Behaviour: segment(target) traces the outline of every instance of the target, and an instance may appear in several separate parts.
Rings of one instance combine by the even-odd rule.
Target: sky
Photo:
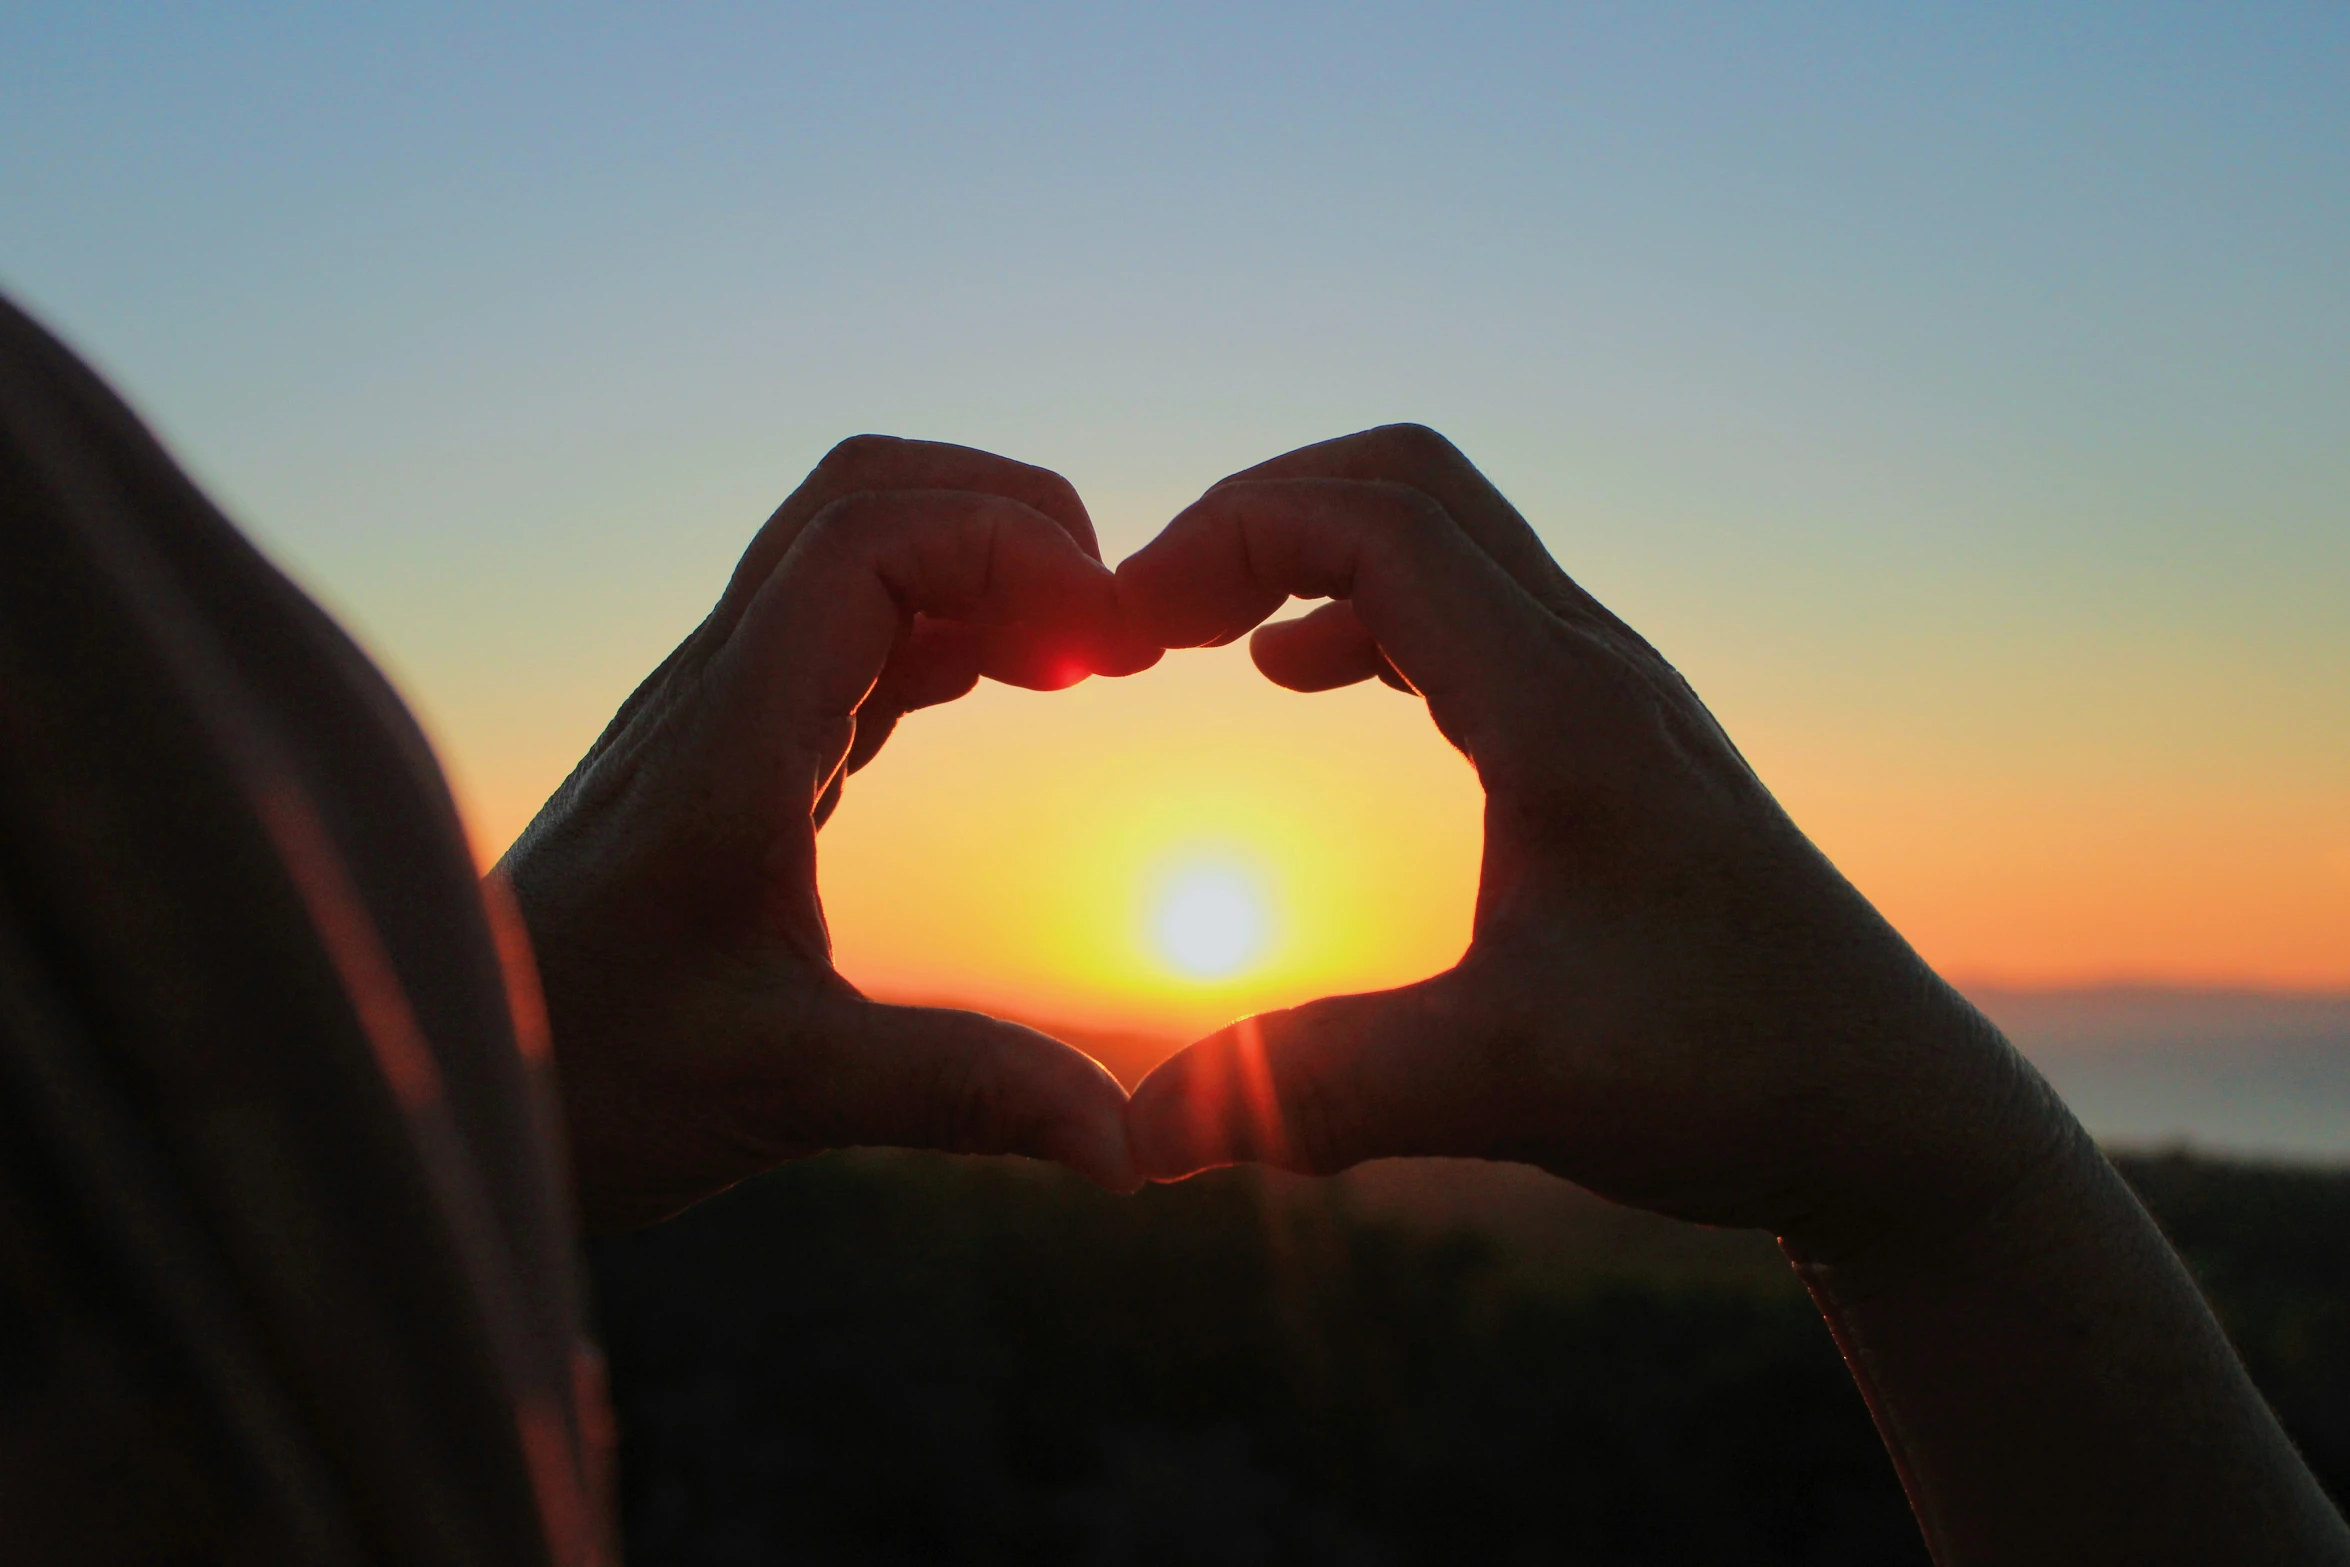
[[[435,736],[486,863],[510,840],[635,682],[705,612],[755,525],[839,437],[870,430],[979,444],[1068,474],[1118,559],[1218,476],[1304,442],[1400,418],[1443,429],[1511,495],[1572,573],[1679,665],[1799,822],[1943,972],[1976,984],[2350,985],[2350,9],[2241,5],[742,6],[14,6],[0,13],[0,285],[94,359],[237,520],[381,659]],[[1377,687],[1308,698],[1272,690],[1233,649],[1049,696],[992,688],[906,724],[824,834],[822,878],[844,973],[878,992],[973,1000],[1098,1025],[1176,1027],[1442,968],[1466,941],[1478,838],[1475,782],[1412,700]],[[1231,905],[1245,926],[1204,974],[1169,921]]]

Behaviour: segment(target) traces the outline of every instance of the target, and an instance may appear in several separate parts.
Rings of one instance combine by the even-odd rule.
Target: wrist
[[[1979,1230],[2107,1168],[2092,1139],[2044,1079],[1979,1012],[1935,981],[1948,1003],[1887,1051],[1909,1069],[1887,1077],[1886,1107],[1875,1114],[1847,1111],[1840,1117],[1845,1156],[1827,1161],[1826,1184],[1799,1216],[1779,1229],[1782,1247],[1799,1267],[1859,1281],[1931,1268]]]
[[[1940,1290],[1948,1279],[1973,1277],[1985,1251],[2026,1245],[2053,1221],[2095,1206],[2122,1182],[2080,1124],[2068,1116],[2032,1154],[2010,1159],[2003,1180],[1976,1179],[1964,1193],[1940,1196],[1904,1219],[1881,1220],[1868,1228],[1780,1235],[1781,1249],[1822,1308],[1844,1313],[1921,1288]]]

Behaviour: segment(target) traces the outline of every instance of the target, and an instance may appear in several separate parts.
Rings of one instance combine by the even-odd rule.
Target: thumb
[[[846,995],[832,1002],[843,1014],[829,1020],[824,1035],[847,1044],[823,1075],[824,1125],[817,1141],[830,1145],[902,1146],[972,1154],[1018,1154],[1060,1163],[1113,1191],[1131,1191],[1140,1184],[1125,1132],[1126,1093],[1101,1065],[1074,1048],[1038,1031],[973,1012],[884,1004]]]
[[[1350,600],[1337,600],[1323,604],[1299,618],[1260,625],[1251,636],[1251,654],[1260,671],[1277,684],[1298,692],[1313,692],[1334,689],[1374,677],[1398,690],[1413,691],[1363,624]]]
[[[1426,699],[1437,726],[1483,770],[1524,750],[1528,736],[1553,732],[1561,718],[1553,682],[1540,677],[1576,651],[1557,619],[1501,568],[1429,495],[1395,483],[1298,479],[1225,481],[1188,508],[1116,570],[1120,605],[1129,622],[1167,647],[1208,645],[1254,628],[1291,596],[1351,601],[1347,615],[1330,612],[1272,629],[1255,647],[1260,664],[1272,678],[1306,689],[1342,684],[1390,668]]]
[[[1160,1065],[1136,1088],[1128,1113],[1129,1134],[1138,1168],[1145,1177],[1166,1180],[1241,1161],[1262,1162],[1306,1173],[1329,1173],[1368,1159],[1405,1155],[1484,1156],[1490,1141],[1486,1055],[1450,975],[1393,991],[1328,999],[1243,1020],[1197,1042]]]

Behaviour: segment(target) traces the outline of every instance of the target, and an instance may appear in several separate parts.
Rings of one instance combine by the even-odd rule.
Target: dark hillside
[[[2207,1161],[2178,1154],[2122,1159],[2122,1168],[2195,1272],[2251,1372],[2338,1503],[2350,1500],[2350,1173]]]
[[[1322,1183],[1231,1171],[1119,1201],[1032,1164],[862,1152],[793,1166],[659,1228],[599,1247],[595,1270],[623,1432],[622,1481],[631,1560],[643,1567],[770,1562],[1151,1564],[1722,1561],[1831,1564],[1924,1561],[1895,1480],[1826,1333],[1765,1240],[1627,1215],[1525,1171],[1397,1164]],[[2206,1278],[2250,1362],[2339,1496],[2350,1475],[2342,1412],[2350,1406],[2350,1177],[2171,1160],[2133,1161],[2129,1172]]]

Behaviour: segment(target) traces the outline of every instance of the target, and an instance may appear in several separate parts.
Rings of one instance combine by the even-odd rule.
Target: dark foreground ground
[[[1252,1564],[1257,1563],[1895,1563],[1925,1560],[1891,1471],[1828,1336],[1764,1237],[1694,1230],[1610,1209],[1530,1171],[1450,1164],[1374,1166],[1338,1182],[1303,1182],[1235,1170],[1118,1201],[1036,1165],[864,1152],[790,1167],[661,1227],[599,1247],[595,1277],[622,1432],[620,1490],[635,1567],[770,1563]],[[2195,1267],[2260,1382],[2337,1498],[2350,1496],[2350,1176],[2168,1158],[2130,1161],[2126,1170]]]

